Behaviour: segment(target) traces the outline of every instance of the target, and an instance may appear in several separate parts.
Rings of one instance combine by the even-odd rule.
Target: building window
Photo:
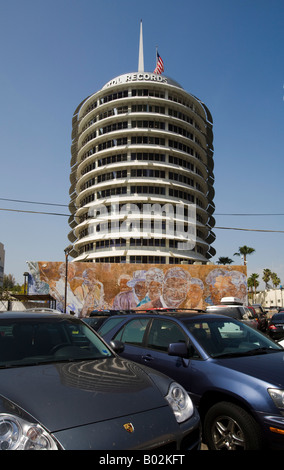
[[[169,173],[169,179],[175,181],[188,185],[193,187],[194,185],[194,181],[193,179],[181,174],[170,172]]]
[[[123,121],[125,122],[120,122],[116,123],[103,127],[99,129],[99,135],[101,135],[112,132],[117,130],[126,129],[128,124],[127,121]]]
[[[165,114],[165,107],[160,106],[156,106],[145,104],[135,104],[134,106],[133,104],[131,110],[133,113],[138,112],[148,112],[160,114]]]
[[[103,198],[105,197],[109,197],[114,195],[118,195],[127,194],[127,188],[125,187],[120,187],[116,188],[109,188],[105,190],[99,191],[97,191],[97,199]]]
[[[165,139],[163,138],[144,136],[133,136],[131,139],[131,144],[143,144],[156,145],[160,145],[165,146]]]
[[[122,114],[126,114],[128,111],[128,106],[123,106],[119,107],[115,107],[107,110],[102,113],[99,114],[99,120],[105,119],[105,118]]]
[[[113,163],[117,163],[125,161],[127,161],[127,154],[125,153],[123,154],[116,154],[102,158],[97,160],[98,167]]]
[[[127,176],[127,170],[117,170],[119,171],[114,171],[107,173],[99,175],[98,174],[97,183],[99,183],[115,179],[124,178],[128,177]]]
[[[131,186],[131,194],[152,194],[165,195],[166,191],[164,187],[154,186],[156,187],[150,186]]]
[[[97,258],[93,260],[93,261],[97,263],[126,263],[126,257],[124,256],[115,256],[117,257],[109,256],[111,257],[107,257]]]
[[[110,101],[123,98],[126,97],[128,97],[128,91],[126,90],[123,91],[111,94],[106,95],[100,98],[100,105],[101,105]]]
[[[176,133],[192,140],[193,140],[193,133],[190,132],[185,129],[175,125],[169,124],[169,128],[168,126],[170,132]]]
[[[131,172],[131,177],[146,177],[165,178],[165,171],[156,170],[150,169],[132,169]]]
[[[102,248],[117,247],[126,246],[126,239],[119,238],[119,239],[101,240],[96,242],[96,248],[98,249]]]
[[[165,122],[155,121],[137,120],[139,121],[132,121],[131,126],[133,128],[138,128],[153,129],[157,129],[164,130],[165,128]]]
[[[183,191],[177,190],[170,188],[169,191],[169,196],[173,196],[174,197],[179,198],[192,202],[194,202],[194,196],[188,193]]]
[[[140,89],[132,89],[132,97],[137,96],[149,96],[161,98],[165,98],[165,94],[162,92],[158,90]]]
[[[194,155],[194,152],[192,148],[180,142],[172,140],[169,140],[169,147],[179,150],[180,150],[191,155]]]
[[[143,152],[139,152],[137,153],[131,153],[131,159],[132,161],[136,160],[143,161],[158,161],[165,162],[165,154],[149,153]]]
[[[187,161],[175,156],[169,155],[169,163],[175,164],[176,165],[181,166],[189,170],[194,171],[194,166],[191,162]]]
[[[130,263],[134,263],[139,264],[143,263],[148,264],[148,263],[157,264],[165,264],[166,262],[166,257],[164,256],[144,256],[137,255],[133,256],[130,256]]]
[[[116,146],[127,145],[127,137],[123,137],[125,138],[114,139],[104,142],[98,145],[98,151],[99,151],[114,147]]]

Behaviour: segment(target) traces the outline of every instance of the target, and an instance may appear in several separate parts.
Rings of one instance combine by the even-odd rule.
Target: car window
[[[253,312],[247,307],[242,307],[241,312],[242,319],[247,320],[247,319],[252,320],[256,317],[255,316]]]
[[[241,313],[239,309],[240,308],[226,308],[219,312],[222,314],[230,317],[233,318],[241,319],[242,317]]]
[[[199,343],[206,352],[212,356],[217,355],[222,353],[224,347],[223,343],[222,338],[227,338],[227,333],[231,331],[231,327],[235,333],[236,324],[231,322],[216,321],[212,322],[198,321],[199,322],[189,324],[188,328],[194,337]]]
[[[147,345],[149,348],[167,352],[170,343],[182,342],[186,342],[187,338],[185,334],[179,326],[174,322],[169,320],[163,319],[154,319],[149,333]]]
[[[99,329],[98,327],[98,332],[102,337],[118,324],[123,322],[125,319],[126,318],[116,317],[112,317],[108,319],[107,319],[104,323]]]
[[[236,338],[245,340],[246,336],[246,333],[242,325],[230,322],[226,322],[221,326],[218,329],[221,338],[224,339],[230,339],[232,340]]]
[[[199,322],[194,322],[190,323],[189,328],[188,328],[193,335],[194,337],[207,352],[210,353],[212,348],[212,344],[214,344],[214,337],[212,329],[210,328],[208,323],[207,322],[197,321]]]
[[[210,313],[215,313],[231,317],[232,318],[234,318],[241,319],[241,315],[238,308],[233,308],[222,306],[218,307],[211,307],[206,310]]]
[[[149,318],[135,318],[127,323],[116,335],[114,339],[121,341],[128,344],[138,345],[142,345],[143,341],[144,334],[147,326],[150,320]]]
[[[23,319],[4,320],[0,322],[0,367],[7,367],[14,365],[28,365],[49,362],[67,361],[86,359],[97,359],[113,355],[107,347],[95,333],[84,323],[78,320],[57,319],[52,317],[49,319]]]
[[[100,317],[88,317],[81,319],[90,326],[97,329],[100,323],[104,323],[102,322],[106,320],[105,319]]]
[[[260,315],[264,315],[266,313],[264,312],[263,312],[261,308],[257,306],[253,306],[255,312]]]
[[[186,321],[188,329],[206,352],[213,357],[219,357],[231,354],[242,354],[255,349],[266,348],[273,350],[279,349],[275,343],[265,336],[244,324],[233,320],[227,320],[213,319],[209,321],[187,322]]]
[[[283,321],[284,319],[284,313],[277,313],[279,314],[274,314],[272,318],[273,321]]]
[[[255,306],[253,307],[255,312],[258,314],[262,313],[260,308]]]

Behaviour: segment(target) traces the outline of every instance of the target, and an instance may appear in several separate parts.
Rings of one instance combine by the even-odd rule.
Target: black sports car
[[[87,324],[72,316],[46,313],[39,314],[35,313],[12,312],[0,314],[0,450],[23,449],[101,449],[105,450],[140,449],[178,449],[183,450],[200,449],[200,421],[198,413],[184,388],[161,373],[119,357]]]

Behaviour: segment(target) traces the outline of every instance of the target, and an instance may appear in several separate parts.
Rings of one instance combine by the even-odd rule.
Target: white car
[[[257,329],[258,324],[251,311],[246,306],[240,305],[226,304],[222,303],[222,304],[211,306],[206,306],[206,312],[209,313],[219,314],[231,317],[246,323],[250,326]]]

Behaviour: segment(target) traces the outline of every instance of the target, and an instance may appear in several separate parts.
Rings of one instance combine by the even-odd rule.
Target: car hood
[[[140,412],[159,407],[166,406],[166,401],[149,376],[142,367],[130,361],[117,357],[98,360],[61,363],[4,369],[0,370],[0,394],[7,399],[22,408],[43,425],[51,432],[88,424]]]
[[[269,384],[284,388],[284,374],[282,373],[284,361],[284,352],[280,351],[279,352],[263,354],[252,356],[248,356],[232,358],[225,358],[216,360],[217,364],[232,370],[233,370],[264,381]]]

